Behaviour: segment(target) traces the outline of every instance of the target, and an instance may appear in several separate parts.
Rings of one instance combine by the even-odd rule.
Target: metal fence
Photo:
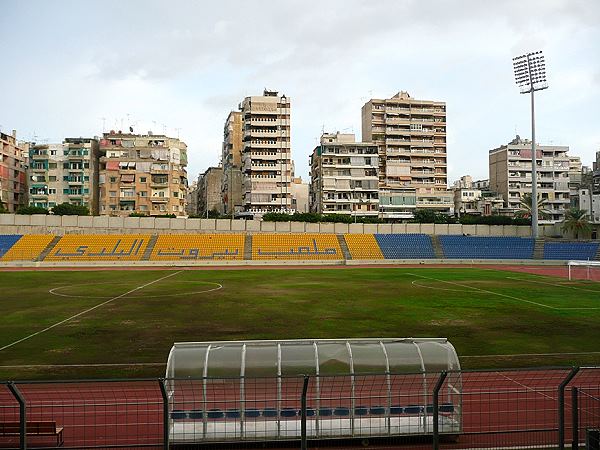
[[[600,428],[600,368],[535,369],[446,372],[402,374],[278,376],[274,377],[68,381],[0,383],[0,448],[167,448],[175,446],[204,445],[208,448],[238,448],[251,443],[286,448],[360,448],[367,443],[374,448],[460,449],[465,448],[545,448],[584,447],[587,435],[598,436],[592,430]]]

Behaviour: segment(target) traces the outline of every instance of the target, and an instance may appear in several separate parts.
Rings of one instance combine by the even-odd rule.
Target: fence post
[[[306,421],[307,397],[307,393],[309,381],[309,376],[304,376],[303,382],[303,386],[301,400],[301,450],[307,450],[307,430]]]
[[[20,427],[19,434],[20,434],[19,438],[20,442],[19,447],[20,450],[24,450],[27,448],[26,443],[26,403],[25,399],[17,387],[13,382],[9,382],[7,386],[19,404],[19,419]]]
[[[578,387],[572,387],[571,394],[572,420],[572,444],[571,446],[572,450],[578,450],[579,436],[579,420],[578,397]]]
[[[163,401],[163,450],[169,450],[170,430],[169,405],[168,397],[165,380],[164,378],[161,378],[158,380]]]
[[[573,367],[569,373],[566,377],[560,384],[558,390],[558,450],[564,450],[565,446],[565,389],[568,384],[575,376],[579,371],[579,367]]]
[[[447,371],[442,371],[434,387],[433,394],[433,450],[439,450],[439,393],[447,376]]]

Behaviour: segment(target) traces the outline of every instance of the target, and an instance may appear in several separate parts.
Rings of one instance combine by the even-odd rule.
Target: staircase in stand
[[[542,238],[537,238],[535,240],[533,256],[533,259],[540,260],[544,259],[544,246],[545,240]]]
[[[436,259],[444,259],[444,254],[439,239],[437,235],[431,235],[432,246],[433,248]]]
[[[251,260],[252,258],[252,235],[248,233],[245,237],[244,244],[244,250],[243,259],[246,260]]]
[[[61,236],[55,236],[53,239],[41,253],[37,259],[35,260],[38,261],[43,261],[48,254],[52,251],[61,238]]]

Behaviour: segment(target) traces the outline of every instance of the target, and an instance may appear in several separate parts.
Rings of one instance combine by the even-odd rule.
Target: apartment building
[[[293,206],[294,210],[299,213],[307,213],[310,211],[309,206],[309,183],[303,182],[301,177],[293,177],[292,180],[291,187]]]
[[[99,163],[99,141],[95,138],[66,138],[61,144],[31,144],[29,151],[29,158],[30,162],[28,171],[29,185],[29,204],[49,209],[59,204],[66,203],[88,207],[91,214],[97,215],[99,211],[98,199]]]
[[[504,205],[503,199],[501,195],[489,190],[489,184],[488,180],[481,180],[473,181],[470,175],[463,176],[453,184],[454,200],[454,211],[460,216],[464,214],[477,215],[483,215],[502,214]]]
[[[222,190],[223,176],[224,172],[222,167],[209,167],[204,173],[199,176],[197,183],[197,191],[198,213],[202,216],[206,216],[208,212],[213,211],[223,215],[224,211],[224,205],[222,197]]]
[[[415,208],[430,208],[442,212],[451,213],[453,209],[452,193],[447,190],[446,108],[445,102],[413,99],[405,90],[388,99],[371,99],[362,108],[362,141],[376,143],[379,148],[379,184],[382,194],[380,201],[382,218],[410,218]]]
[[[246,97],[240,105],[243,127],[242,162],[243,183],[242,190],[242,215],[259,217],[268,212],[280,212],[293,213],[291,183],[293,170],[291,158],[290,123],[290,98],[275,91],[265,90],[262,96]]]
[[[231,111],[225,122],[224,129],[224,138],[223,142],[221,163],[223,170],[221,192],[223,207],[223,213],[234,216],[236,212],[241,212],[243,208],[242,195],[242,161],[243,139],[243,116],[241,111]]]
[[[100,150],[102,154],[100,158],[99,196],[100,214],[127,216],[134,212],[153,216],[166,214],[185,215],[187,187],[187,145],[178,139],[162,135],[156,135],[150,132],[144,135],[111,131],[104,134],[100,142]]]
[[[378,171],[379,165],[378,146],[372,143],[356,142],[354,134],[326,133],[321,136],[320,145],[315,148],[310,158],[311,173],[310,196],[311,211],[318,213],[328,213],[347,214],[357,216],[379,216],[379,188]]]
[[[515,212],[521,208],[521,199],[527,193],[531,194],[532,187],[531,162],[531,141],[517,137],[507,144],[489,151],[490,188],[503,195],[506,207],[511,209]],[[538,145],[536,149],[537,169],[537,187],[539,199],[546,200],[542,209],[548,214],[548,220],[540,220],[540,223],[552,223],[560,221],[564,218],[564,212],[569,206],[570,202],[568,146],[548,146]]]
[[[6,134],[0,131],[0,198],[1,206],[10,212],[14,212],[21,206],[27,204],[27,176],[26,172],[28,161],[28,144],[18,142],[16,132],[14,129],[11,134]]]

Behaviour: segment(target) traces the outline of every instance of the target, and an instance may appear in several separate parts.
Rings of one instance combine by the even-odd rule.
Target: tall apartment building
[[[268,212],[293,212],[292,201],[291,183],[293,170],[291,158],[290,123],[290,99],[283,95],[279,96],[278,92],[265,90],[262,96],[246,97],[240,106],[243,126],[242,162],[243,182],[242,193],[243,215],[259,217]]]
[[[521,208],[521,198],[532,190],[531,159],[531,141],[517,137],[507,144],[489,151],[490,188],[503,195],[506,207],[516,211]],[[539,198],[546,200],[543,208],[549,215],[548,221],[540,220],[540,223],[550,223],[560,221],[564,218],[565,209],[569,207],[570,202],[568,146],[548,146],[538,145],[536,149],[537,167],[537,189]]]
[[[144,135],[111,131],[103,134],[100,144],[100,149],[103,154],[100,158],[100,175],[99,179],[100,193],[100,214],[126,216],[134,212],[153,216],[157,215],[174,214],[178,216],[185,215],[187,188],[187,145],[178,139],[160,135],[155,135],[150,132]]]
[[[15,129],[10,135],[0,132],[0,198],[1,206],[11,212],[15,212],[19,206],[24,206],[27,202],[27,177],[26,172],[28,161],[28,144],[18,142]]]
[[[198,212],[201,216],[205,216],[207,212],[214,211],[220,214],[223,214],[223,208],[222,193],[221,189],[223,180],[223,167],[209,167],[204,173],[199,176],[197,183],[197,192]]]
[[[224,129],[224,136],[221,159],[223,170],[221,193],[224,213],[229,215],[242,211],[242,160],[243,138],[243,121],[242,112],[238,111],[231,111],[225,122]]]
[[[448,213],[453,211],[453,194],[447,190],[446,108],[445,102],[413,99],[407,92],[402,91],[388,99],[371,99],[362,108],[362,141],[376,143],[379,148],[379,185],[382,192],[380,199],[382,218],[410,218],[415,208],[428,208]]]
[[[97,138],[67,138],[60,144],[32,144],[29,150],[29,204],[50,209],[59,204],[66,203],[88,207],[91,214],[97,215],[99,211],[98,205],[99,157],[99,144]]]
[[[322,134],[320,141],[320,145],[315,148],[310,158],[311,171],[310,202],[312,212],[346,214],[358,216],[375,216],[379,215],[378,146],[372,143],[356,142],[354,134]]]

